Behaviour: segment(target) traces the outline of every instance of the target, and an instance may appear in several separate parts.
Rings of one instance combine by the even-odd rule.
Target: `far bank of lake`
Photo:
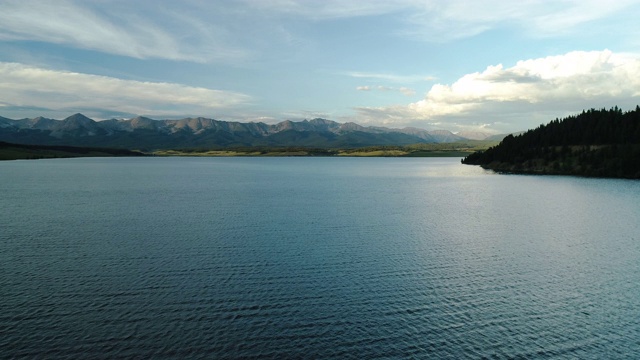
[[[496,141],[475,141],[471,140],[465,142],[421,144],[402,146],[379,146],[343,149],[312,148],[302,147],[255,147],[233,148],[203,149],[198,148],[182,149],[135,150],[123,149],[61,146],[13,144],[0,141],[0,160],[55,158],[86,157],[137,156],[187,156],[210,157],[251,156],[343,156],[366,157],[462,157],[496,144]]]

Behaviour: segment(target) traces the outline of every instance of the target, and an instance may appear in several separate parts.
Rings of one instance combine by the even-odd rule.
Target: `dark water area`
[[[0,162],[0,358],[349,358],[360,359],[411,358],[634,359],[640,354],[640,181],[546,176],[497,175],[449,158],[83,158]]]

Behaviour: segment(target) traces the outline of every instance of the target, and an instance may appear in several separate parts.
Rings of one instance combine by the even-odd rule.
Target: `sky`
[[[160,120],[199,116],[229,121],[277,123],[281,121],[320,118],[363,125],[503,133],[525,130],[587,109],[619,107],[631,111],[640,101],[640,0],[518,0],[218,0],[214,1],[180,0],[1,0],[0,5],[0,116],[16,119],[40,116],[62,119],[79,111],[93,119],[130,118],[140,115]]]

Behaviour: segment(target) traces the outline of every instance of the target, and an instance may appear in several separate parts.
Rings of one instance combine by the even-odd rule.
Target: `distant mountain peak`
[[[67,119],[72,118],[83,118],[88,119],[88,117],[81,113],[76,113],[68,117],[67,118]]]
[[[443,130],[442,129],[438,130],[434,130],[428,131],[433,134],[450,135],[448,134],[455,135],[451,131],[447,130]]]
[[[152,119],[147,117],[141,116],[137,116],[137,117],[130,119],[133,121],[156,121]]]
[[[68,122],[80,122],[84,123],[91,122],[95,122],[95,121],[80,113],[76,113],[64,119],[63,121]]]
[[[155,129],[157,124],[156,120],[141,116],[139,116],[130,120],[129,123],[131,127],[131,129]]]
[[[338,123],[334,121],[326,119],[320,118],[315,118],[311,120],[308,122],[314,124],[319,125],[317,124],[324,125],[337,125]]]
[[[484,132],[476,131],[461,131],[456,134],[457,135],[468,139],[477,140],[484,140],[488,138],[492,135]]]

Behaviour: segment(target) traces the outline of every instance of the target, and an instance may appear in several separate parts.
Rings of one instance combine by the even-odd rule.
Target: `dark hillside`
[[[121,149],[86,147],[42,145],[13,144],[0,141],[0,160],[32,159],[53,158],[86,157],[101,157],[124,156],[146,156],[142,152]]]
[[[640,178],[640,106],[634,110],[624,113],[618,108],[584,111],[580,114],[562,119],[556,119],[547,124],[517,136],[509,135],[498,145],[481,152],[473,153],[462,160],[463,164],[480,165],[485,168],[503,172],[574,175],[604,177]]]

